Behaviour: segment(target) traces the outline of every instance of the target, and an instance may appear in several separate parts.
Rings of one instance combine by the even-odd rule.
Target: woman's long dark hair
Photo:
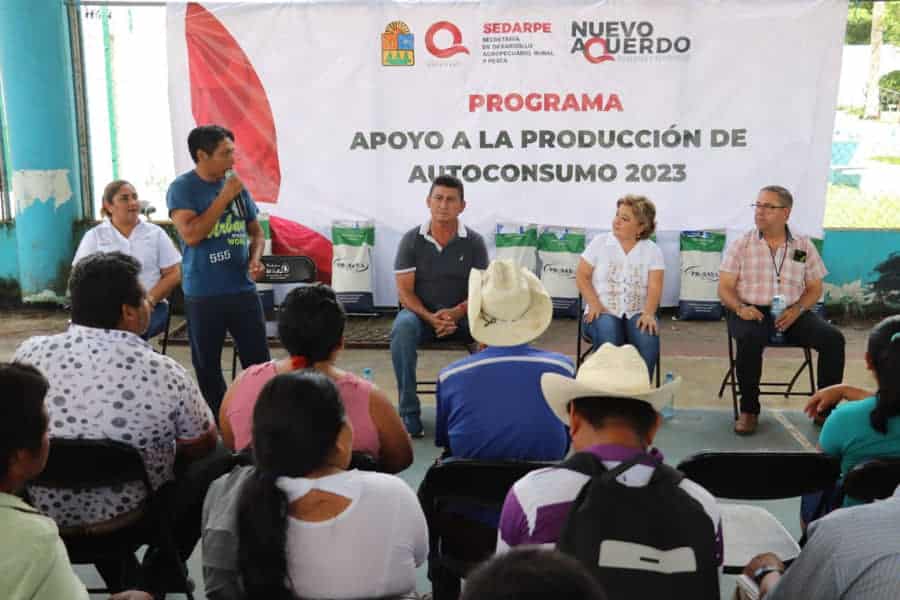
[[[238,516],[239,551],[238,560],[246,597],[271,600],[296,598],[289,588],[286,549],[288,507],[287,496],[275,486],[278,476],[301,477],[324,465],[335,445],[345,417],[344,408],[335,385],[325,376],[314,371],[305,370],[278,375],[263,387],[253,413],[253,450],[257,469],[241,491]]]
[[[883,320],[876,325],[870,334],[868,341],[867,352],[873,365],[878,382],[878,390],[876,396],[876,406],[870,414],[870,423],[875,430],[883,434],[887,434],[887,422],[891,417],[900,415],[900,315],[894,315]]]

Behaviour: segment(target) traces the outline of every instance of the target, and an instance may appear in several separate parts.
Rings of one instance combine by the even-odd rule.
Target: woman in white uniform
[[[181,256],[171,239],[161,227],[140,219],[140,205],[135,187],[125,180],[116,180],[107,185],[103,193],[101,211],[105,219],[97,226],[86,232],[80,243],[73,260],[73,265],[85,256],[92,253],[118,251],[131,255],[141,263],[140,282],[148,292],[147,297],[152,309],[150,322],[147,330],[142,337],[149,339],[162,332],[168,316],[169,306],[166,299],[181,280]]]

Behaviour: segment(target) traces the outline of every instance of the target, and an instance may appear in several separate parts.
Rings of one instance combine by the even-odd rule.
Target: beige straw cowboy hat
[[[552,300],[538,278],[525,268],[516,266],[511,260],[495,260],[484,270],[472,269],[469,276],[468,299],[468,318],[471,335],[476,340],[489,346],[512,346],[530,342],[542,334],[552,321]]]
[[[569,421],[568,405],[571,400],[586,397],[599,397],[626,398],[644,401],[652,405],[657,411],[677,394],[682,381],[680,377],[658,388],[651,385],[648,370],[644,361],[634,346],[629,345],[617,346],[608,343],[603,345],[586,359],[579,369],[574,379],[554,373],[544,373],[541,378],[541,387],[546,401],[558,418],[568,425]]]

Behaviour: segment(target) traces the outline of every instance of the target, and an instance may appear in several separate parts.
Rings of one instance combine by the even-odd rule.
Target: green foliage
[[[872,18],[872,1],[850,1],[845,39],[845,44],[854,45],[862,45],[869,44]],[[889,44],[900,44],[900,2],[891,1],[886,3],[884,23],[884,33],[883,42]]]
[[[900,70],[896,70],[888,73],[881,77],[879,81],[879,87],[885,89],[894,90],[900,93]]]

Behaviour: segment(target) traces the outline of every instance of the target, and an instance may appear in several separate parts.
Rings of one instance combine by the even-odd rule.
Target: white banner
[[[542,3],[489,2],[242,4],[190,4],[169,7],[168,54],[176,165],[180,171],[193,167],[184,140],[196,123],[218,122],[237,133],[238,169],[264,211],[310,226],[328,238],[332,220],[372,220],[376,223],[375,304],[395,304],[392,261],[401,233],[428,218],[425,202],[430,180],[442,171],[459,176],[466,184],[464,222],[485,234],[490,245],[496,222],[512,221],[586,228],[589,232],[609,228],[618,198],[627,193],[648,195],[656,204],[660,232],[702,229],[741,229],[753,226],[751,205],[761,185],[782,184],[795,194],[792,224],[810,234],[821,234],[847,1],[825,0],[645,0],[585,2],[546,1]],[[677,267],[667,278],[666,305],[677,300]],[[677,243],[667,254],[677,266]]]

